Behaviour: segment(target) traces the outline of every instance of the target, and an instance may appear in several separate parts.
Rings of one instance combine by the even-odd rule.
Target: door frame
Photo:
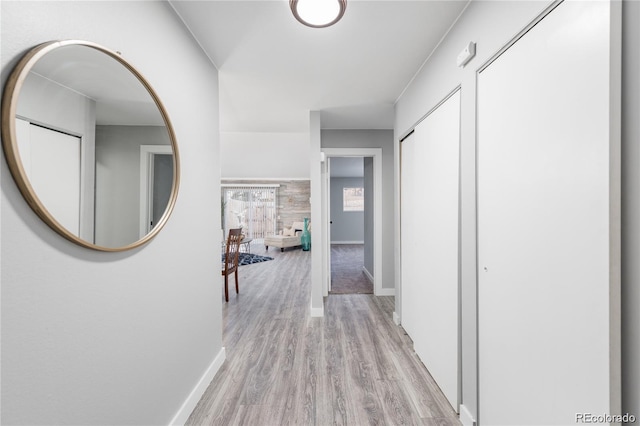
[[[139,235],[141,239],[150,232],[150,228],[152,199],[153,195],[152,187],[153,181],[153,157],[157,154],[169,154],[173,155],[172,145],[140,145],[140,188]]]
[[[329,183],[328,157],[373,157],[374,191],[373,209],[374,223],[373,249],[374,255],[373,279],[374,295],[379,296],[395,295],[395,289],[382,289],[382,148],[322,148],[321,152],[325,160],[322,164],[322,205],[324,232],[322,232],[322,243],[324,250],[322,262],[322,287],[324,296],[328,296],[331,283],[331,249],[329,227]]]

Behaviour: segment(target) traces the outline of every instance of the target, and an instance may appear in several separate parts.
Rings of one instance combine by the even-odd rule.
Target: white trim
[[[396,325],[399,326],[401,325],[401,320],[399,315],[394,310],[393,315],[393,320]]]
[[[324,317],[324,308],[315,308],[311,307],[310,309],[310,313],[311,317]]]
[[[321,149],[321,126],[320,111],[310,111],[309,116],[310,131],[309,136],[309,153],[310,187],[311,221],[314,223],[311,235],[311,244],[313,248],[311,251],[311,303],[312,315],[317,316],[324,315],[323,309],[324,305],[323,294],[323,280],[325,260],[327,253],[326,247],[328,239],[326,234],[327,230],[327,223],[324,219],[322,197],[323,193],[322,182],[322,176],[323,166],[327,163],[320,163],[318,159]]]
[[[193,411],[216,374],[222,366],[226,358],[226,351],[224,346],[221,349],[205,372],[187,398],[168,425],[184,425]]]
[[[395,296],[395,288],[379,288],[375,294],[377,296]]]
[[[362,268],[363,273],[364,273],[371,283],[374,283],[374,278],[371,274],[364,265]]]
[[[139,228],[139,237],[142,238],[149,233],[150,229],[151,213],[151,186],[153,179],[153,169],[152,162],[154,154],[169,154],[173,155],[173,149],[171,145],[140,145],[140,195]]]
[[[476,422],[471,414],[465,405],[461,404],[460,407],[460,420],[463,425],[464,426],[476,426]]]
[[[363,245],[364,243],[364,241],[331,241],[330,244],[333,245]]]
[[[320,150],[325,153],[326,157],[373,157],[374,167],[374,271],[374,295],[378,296],[389,295],[395,295],[395,289],[383,289],[382,286],[382,148],[324,148]],[[330,247],[328,236],[323,238],[322,246],[327,258],[327,263],[330,258]],[[320,200],[326,200],[326,196],[324,192],[329,190],[322,187],[323,195]],[[323,221],[322,226],[328,228],[328,219]],[[324,264],[323,273],[328,269],[328,265]],[[323,276],[323,282],[326,282],[329,278]]]

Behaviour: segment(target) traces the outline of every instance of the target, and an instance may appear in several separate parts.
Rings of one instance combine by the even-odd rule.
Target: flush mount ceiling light
[[[289,0],[290,7],[295,18],[304,25],[315,28],[321,28],[328,27],[338,22],[344,14],[346,9],[346,0]]]

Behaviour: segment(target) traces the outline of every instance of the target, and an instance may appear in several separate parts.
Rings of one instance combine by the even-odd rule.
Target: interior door
[[[173,183],[173,153],[170,145],[140,145],[140,167],[139,177],[140,181],[139,190],[139,237],[142,238],[150,232],[153,227],[161,218],[164,213],[169,202]],[[107,232],[106,236],[113,236]],[[105,175],[110,171],[106,170]]]
[[[80,154],[81,138],[47,128],[32,124],[27,121],[18,119],[17,132],[20,154],[24,169],[35,192],[42,203],[56,220],[71,233],[78,236],[80,224],[80,171],[81,159]]]
[[[401,175],[402,194],[401,198],[402,284],[402,324],[414,343],[414,349],[457,412],[459,403],[459,362],[460,356],[459,337],[459,177],[460,113],[460,90],[449,97],[416,126],[413,134],[402,142]]]
[[[619,288],[614,247],[619,238],[610,199],[614,201],[619,173],[611,154],[619,142],[609,136],[616,124],[610,121],[611,89],[610,59],[611,5],[607,2],[563,2],[478,74],[478,140],[477,197],[478,202],[479,420],[482,425],[575,425],[577,413],[617,413],[615,376],[617,349],[609,343],[617,340],[610,328],[616,324],[616,309],[609,304]]]
[[[325,162],[326,166],[325,182],[326,188],[326,200],[325,200],[327,224],[327,236],[328,234],[327,243],[327,292],[330,292],[332,288],[332,256],[331,233],[331,224],[332,226],[331,214],[331,157],[327,157]]]
[[[155,226],[164,214],[169,203],[173,182],[173,154],[161,154],[157,153],[153,155],[153,170],[152,187],[151,191],[152,195],[151,206],[152,206],[151,223],[151,227]]]

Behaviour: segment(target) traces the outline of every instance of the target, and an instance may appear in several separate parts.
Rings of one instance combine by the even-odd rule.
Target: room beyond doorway
[[[328,158],[329,190],[329,233],[331,248],[330,278],[331,282],[329,294],[368,294],[373,293],[372,273],[373,269],[373,211],[372,207],[373,179],[372,158],[359,156],[339,157]]]
[[[364,269],[364,244],[332,244],[331,249],[332,253],[331,258],[331,289],[330,294],[373,294],[373,282],[368,278]]]
[[[382,285],[382,249],[381,245],[382,237],[381,207],[382,179],[382,150],[378,148],[323,148],[322,184],[322,195],[324,231],[322,236],[324,253],[323,260],[323,288],[325,297],[332,290],[331,275],[332,254],[331,245],[336,242],[344,244],[364,244],[364,253],[366,275],[373,283],[373,293],[380,296],[383,292]],[[336,204],[335,198],[332,202],[331,189],[332,163],[337,159],[342,157],[357,157],[364,162],[365,176],[362,188],[364,195],[362,203],[367,205],[365,208],[369,213],[363,234],[359,237],[349,234],[349,236],[341,235],[337,239],[332,230],[337,224],[332,214],[331,204]],[[348,190],[353,190],[358,188],[347,185],[339,188],[339,198],[338,203],[344,212],[353,214],[355,212],[346,212],[357,205],[356,199],[351,199],[355,194],[347,194]]]

